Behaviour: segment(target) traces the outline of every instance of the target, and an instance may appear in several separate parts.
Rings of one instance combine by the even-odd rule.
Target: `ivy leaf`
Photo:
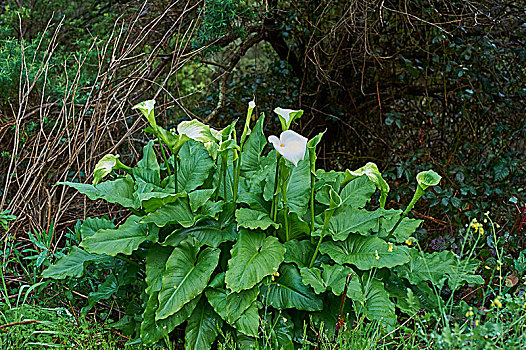
[[[186,303],[200,295],[207,285],[211,275],[218,263],[220,250],[213,248],[206,248],[198,255],[199,249],[196,245],[195,239],[188,239],[175,248],[166,263],[166,268],[162,278],[162,288],[159,294],[159,308],[156,314],[156,319],[164,319],[179,311]]]
[[[59,182],[58,185],[65,185],[76,189],[81,193],[86,195],[91,200],[103,199],[110,203],[114,203],[122,205],[123,207],[137,209],[138,207],[133,195],[134,191],[134,182],[129,175],[124,178],[120,178],[112,181],[106,181],[95,186],[88,184],[68,182]]]
[[[202,298],[188,320],[188,324],[185,333],[185,349],[189,350],[202,349],[210,349],[218,334],[223,322],[220,317],[213,309],[206,300],[205,298]]]
[[[407,247],[403,246],[390,245],[383,240],[375,236],[349,235],[348,240],[335,242],[330,241],[321,243],[320,252],[329,255],[333,260],[339,264],[350,264],[354,265],[361,270],[369,270],[373,268],[379,268],[386,267],[390,268],[407,263],[410,259],[409,251]],[[393,250],[389,251],[391,246]]]
[[[267,213],[247,208],[241,208],[236,211],[236,219],[240,227],[248,228],[253,230],[259,228],[265,231],[268,227],[272,226],[277,229],[279,225],[273,221],[272,221]]]
[[[158,238],[158,229],[152,225],[140,223],[141,217],[132,214],[125,222],[115,229],[105,229],[99,230],[92,236],[87,237],[81,242],[81,246],[91,253],[115,256],[120,253],[129,255],[138,248],[140,244],[146,241],[156,242]]]
[[[238,240],[231,250],[231,258],[228,263],[228,268],[225,279],[227,287],[235,292],[251,288],[261,281],[265,277],[278,271],[279,266],[284,259],[285,249],[276,237],[265,237],[265,233],[245,230],[240,230]]]
[[[91,254],[75,246],[74,246],[68,254],[62,257],[54,264],[45,269],[42,273],[43,278],[63,279],[67,277],[81,277],[87,265],[94,260],[102,258],[105,256]]]
[[[294,308],[298,310],[315,311],[321,310],[323,306],[322,300],[317,297],[310,287],[303,284],[302,279],[299,272],[295,266],[291,264],[283,264],[280,268],[279,273],[279,277],[272,282],[261,286],[261,294],[264,303],[274,307],[279,310],[290,308]]]

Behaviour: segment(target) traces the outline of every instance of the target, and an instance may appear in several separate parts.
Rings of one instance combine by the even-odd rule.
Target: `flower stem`
[[[288,215],[288,203],[286,194],[287,188],[286,189],[287,183],[287,181],[282,181],[282,192],[282,197],[284,209],[285,230],[285,241],[287,242],[289,239],[289,234]]]
[[[277,193],[279,178],[279,170],[280,156],[277,151],[276,153],[276,159],[277,157],[276,163],[276,167],[274,183],[274,187],[272,204],[270,213],[271,215],[271,219],[276,222],[277,216]]]
[[[168,172],[168,176],[171,176],[171,172],[169,163],[167,158],[166,155],[163,144],[161,142],[160,146],[162,155]]]
[[[315,180],[315,176],[311,171],[311,185],[310,202],[310,206],[311,224],[311,243],[314,243],[314,238],[312,235],[314,231],[314,222],[315,218],[314,205],[314,190]]]
[[[417,189],[411,201],[398,220],[389,233],[385,240],[389,240],[393,235],[397,228],[400,224],[402,221],[412,209],[420,197],[424,194],[425,190],[422,190],[420,186],[417,186]]]
[[[326,232],[330,219],[332,216],[332,212],[331,210],[330,214],[326,214],[325,216],[323,228],[319,239],[310,263],[308,268],[312,268],[313,266],[319,250],[319,248]]]

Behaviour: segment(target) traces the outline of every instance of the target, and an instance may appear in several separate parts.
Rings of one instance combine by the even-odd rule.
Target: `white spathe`
[[[280,108],[282,107],[278,107],[274,109],[274,112],[278,114],[280,116],[285,120],[287,125],[290,125],[290,121],[291,117],[290,114],[293,113],[299,112],[299,110],[286,109]]]
[[[286,159],[293,163],[297,167],[298,162],[304,159],[308,139],[295,132],[291,130],[287,130],[282,132],[279,138],[273,135],[268,138],[269,142],[273,144],[274,148]]]

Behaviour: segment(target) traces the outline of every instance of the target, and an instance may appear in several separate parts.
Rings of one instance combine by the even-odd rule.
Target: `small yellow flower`
[[[375,252],[375,259],[378,260],[379,260],[379,257],[380,259],[377,249]]]
[[[485,231],[484,230],[481,226],[479,229],[480,236],[481,235],[483,235]]]
[[[494,306],[500,307],[499,308],[503,306],[500,300],[500,297],[497,296],[493,301],[491,304],[492,308]]]
[[[408,239],[404,242],[409,246],[413,245],[412,244],[412,240],[410,239]]]
[[[283,317],[282,319],[285,324],[288,320],[286,319],[288,318]]]
[[[390,243],[389,244],[388,252],[392,252],[393,250],[393,245],[394,244]]]
[[[480,320],[476,320],[475,322],[475,326],[478,326],[480,322],[478,321]]]
[[[500,225],[497,223],[495,223],[495,226],[498,228],[500,228]]]
[[[177,289],[177,286],[175,284],[174,289]]]
[[[484,220],[484,223],[487,223],[488,221],[486,217]]]
[[[492,269],[488,266],[486,265],[485,265],[484,268],[488,270]]]
[[[280,273],[276,271],[276,272],[273,273],[273,276],[277,277],[281,276],[278,274]]]
[[[500,266],[496,266],[496,270],[499,271],[500,271]]]
[[[467,313],[466,311],[466,317],[470,317],[474,316],[474,314],[472,310],[473,310],[471,306],[468,311]]]

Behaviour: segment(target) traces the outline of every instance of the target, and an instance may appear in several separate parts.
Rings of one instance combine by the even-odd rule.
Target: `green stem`
[[[285,231],[285,241],[287,242],[289,239],[289,234],[288,215],[288,203],[286,194],[287,188],[286,189],[287,184],[287,181],[282,181],[282,188],[281,188],[283,204],[284,208]]]
[[[386,241],[390,239],[393,235],[397,228],[400,224],[402,221],[412,209],[420,197],[424,194],[424,190],[421,189],[420,186],[417,186],[417,189],[411,201],[396,223],[393,227],[390,232],[386,238]]]
[[[314,190],[315,180],[315,176],[311,171],[311,184],[310,203],[311,225],[311,243],[314,243],[314,238],[312,235],[314,231],[315,209],[314,211]]]
[[[222,174],[222,170],[221,168],[221,173],[220,171],[218,181],[215,193],[215,201],[217,201],[218,200],[221,186],[222,178],[223,178]],[[223,166],[221,163],[221,167]]]
[[[234,176],[233,183],[233,201],[236,202],[238,193],[239,179],[240,175],[241,159],[241,154],[237,154],[237,150],[234,150],[234,155],[237,155],[238,155],[235,162],[233,162],[233,168],[234,166],[233,172]]]
[[[171,172],[169,163],[167,158],[166,155],[163,144],[160,144],[161,150],[162,155],[167,168],[168,174],[168,176],[171,176]]]
[[[332,216],[333,211],[330,211],[330,213],[326,213],[325,216],[323,228],[319,239],[310,263],[308,268],[312,268],[313,266],[319,250],[319,248],[326,232],[330,219]]]
[[[277,151],[276,153],[277,157],[276,166],[274,185],[273,197],[271,209],[271,220],[276,221],[277,216],[276,218],[275,211],[277,214],[277,193],[279,178],[279,170],[280,156]]]
[[[223,165],[223,170],[224,168],[223,175],[223,185],[224,199],[227,200],[227,162],[224,162]]]
[[[178,161],[178,156],[176,153],[174,156],[174,183],[175,193],[178,193],[178,170],[179,166]]]

